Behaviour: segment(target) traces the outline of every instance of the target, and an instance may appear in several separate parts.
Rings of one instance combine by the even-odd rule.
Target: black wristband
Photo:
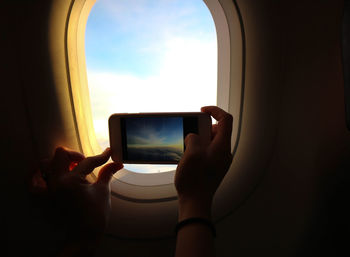
[[[176,236],[178,232],[178,231],[185,226],[186,226],[193,223],[199,223],[207,226],[211,230],[213,237],[216,237],[216,230],[213,224],[210,220],[204,218],[194,217],[195,218],[190,218],[183,220],[176,225],[175,230]]]

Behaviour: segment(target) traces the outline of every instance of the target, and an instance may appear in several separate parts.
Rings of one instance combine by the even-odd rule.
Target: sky
[[[177,147],[182,148],[183,144],[183,122],[181,117],[161,117],[157,118],[149,117],[144,118],[130,118],[125,120],[125,123],[127,135],[127,146],[141,146],[164,147]]]
[[[88,67],[89,70],[115,73],[146,78],[152,75],[158,75],[166,59],[164,53],[171,55],[173,50],[183,50],[183,45],[201,43],[197,46],[202,47],[206,44],[212,44],[213,39],[216,40],[215,30],[211,16],[205,4],[200,0],[97,0],[91,11],[88,19],[86,35],[86,47]]]
[[[108,117],[114,113],[199,111],[201,106],[210,105],[216,105],[217,77],[217,42],[214,21],[203,0],[97,0],[90,13],[87,23],[85,37],[85,50],[90,100],[92,111],[95,133],[101,148],[109,147],[108,132]]]

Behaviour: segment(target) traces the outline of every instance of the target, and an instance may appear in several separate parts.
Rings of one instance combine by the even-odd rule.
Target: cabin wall
[[[2,143],[2,153],[5,166],[3,173],[6,177],[3,181],[5,194],[4,223],[6,231],[8,256],[53,256],[58,247],[55,241],[63,238],[62,232],[48,221],[49,213],[43,211],[42,203],[28,192],[29,177],[40,159],[51,157],[57,144],[66,145],[74,149],[76,144],[67,134],[62,111],[59,107],[59,98],[53,75],[49,42],[49,19],[52,1],[44,0],[6,0],[0,2],[0,19],[1,35],[0,39],[1,59],[1,112],[3,119],[1,127]]]
[[[265,175],[255,191],[242,207],[218,224],[219,236],[217,242],[218,256],[333,256],[336,251],[344,254],[344,242],[348,237],[344,231],[344,227],[350,228],[346,215],[346,210],[341,203],[350,196],[346,186],[350,179],[345,170],[349,170],[349,133],[346,129],[345,122],[340,40],[342,1],[301,1],[276,4],[276,1],[266,1],[259,3],[255,1],[239,1],[245,23],[247,38],[247,99],[253,93],[257,100],[255,105],[246,105],[246,112],[259,112],[263,109],[276,115],[277,124],[275,147],[269,166],[265,171]],[[277,110],[270,111],[268,106],[274,106]],[[246,134],[242,128],[242,143]],[[274,89],[266,94],[264,88]],[[251,122],[245,122],[247,127],[251,126]],[[259,106],[263,99],[267,100]]]

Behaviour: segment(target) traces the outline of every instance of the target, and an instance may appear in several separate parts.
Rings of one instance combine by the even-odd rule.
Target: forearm
[[[210,227],[206,224],[199,222],[192,222],[187,224],[179,229],[177,235],[176,252],[175,256],[178,257],[200,257],[211,257],[215,256],[214,237],[213,232]],[[192,218],[200,218],[204,220],[211,221],[211,213],[210,209],[211,203],[209,202],[201,204],[196,203],[194,204],[190,201],[183,201],[179,200],[179,216],[178,221],[180,222]]]

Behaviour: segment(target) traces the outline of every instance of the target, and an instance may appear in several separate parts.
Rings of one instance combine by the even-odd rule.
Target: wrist
[[[211,220],[211,206],[212,200],[195,199],[181,198],[180,196],[179,200],[178,211],[178,221],[180,222],[183,220],[196,217],[199,218],[203,218],[209,220]]]
[[[177,223],[175,230],[176,235],[178,234],[179,230],[187,226],[190,226],[196,224],[198,225],[199,224],[203,226],[203,225],[211,230],[213,237],[216,237],[216,230],[214,225],[209,219],[203,218],[193,217],[195,218],[191,218],[185,219]]]

